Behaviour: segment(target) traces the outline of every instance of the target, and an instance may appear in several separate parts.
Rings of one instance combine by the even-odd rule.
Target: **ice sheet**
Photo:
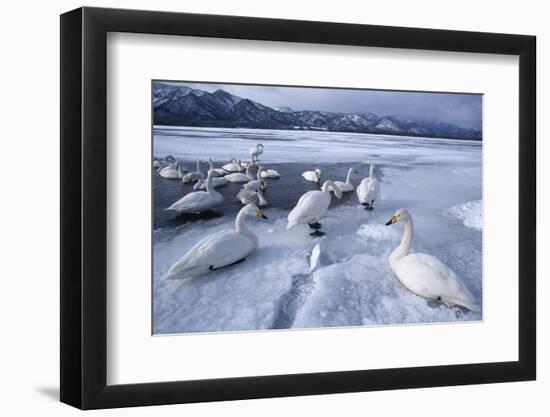
[[[242,263],[187,282],[162,279],[168,268],[204,235],[233,226],[234,215],[214,218],[159,229],[154,232],[153,333],[175,333],[254,330],[460,321],[482,319],[480,314],[428,302],[406,290],[389,270],[388,256],[399,243],[403,229],[399,224],[389,227],[383,225],[399,207],[407,208],[416,222],[413,249],[435,255],[452,268],[471,290],[480,305],[482,301],[481,207],[482,177],[481,162],[482,146],[480,142],[471,142],[323,132],[265,131],[241,129],[213,129],[156,127],[154,153],[159,156],[169,154],[187,160],[212,158],[225,161],[234,156],[245,158],[252,143],[265,144],[263,161],[275,163],[365,163],[376,162],[381,180],[381,198],[373,211],[366,211],[358,203],[354,194],[346,198],[343,203],[334,203],[322,220],[325,237],[318,239],[310,238],[308,225],[285,230],[288,209],[269,206],[264,209],[269,221],[249,219],[248,223],[260,239],[259,249]],[[269,202],[269,187],[265,196]]]

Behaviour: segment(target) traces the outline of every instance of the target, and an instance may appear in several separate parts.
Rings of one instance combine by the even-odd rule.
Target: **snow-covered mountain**
[[[281,129],[295,129],[377,133],[418,136],[481,140],[482,135],[480,130],[464,128],[450,123],[429,119],[411,118],[399,115],[379,116],[371,112],[353,113],[341,113],[309,110],[295,111],[287,106],[274,109],[249,99],[236,96],[220,89],[211,93],[182,85],[154,82],[153,90],[154,123],[158,125],[168,125]]]

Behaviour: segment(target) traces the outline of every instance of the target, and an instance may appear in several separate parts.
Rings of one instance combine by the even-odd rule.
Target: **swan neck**
[[[213,179],[212,181],[213,174],[212,176],[212,171],[209,171],[206,181],[206,189],[208,193],[212,193],[214,190],[213,186],[212,185]]]
[[[246,212],[245,210],[246,206],[244,208],[240,210],[236,218],[235,223],[235,227],[237,231],[238,232],[246,235],[254,239],[256,237],[248,228],[245,221],[246,216]]]
[[[347,178],[346,177],[346,182],[347,184],[351,184],[351,178],[353,170],[353,169],[350,168],[348,171]]]
[[[392,253],[390,257],[390,263],[393,263],[398,260],[409,254],[412,245],[414,229],[412,218],[408,218],[405,224],[403,236],[400,244]]]
[[[330,181],[325,181],[322,186],[321,189],[322,192],[329,192]]]
[[[252,178],[251,175],[251,168],[252,164],[248,164],[247,168],[246,169],[246,173],[245,173],[248,177]]]

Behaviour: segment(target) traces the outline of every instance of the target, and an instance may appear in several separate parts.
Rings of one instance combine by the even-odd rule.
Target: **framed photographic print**
[[[535,38],[529,36],[128,10],[82,8],[61,15],[61,160],[62,164],[61,401],[85,409],[531,380],[536,376],[535,257]]]

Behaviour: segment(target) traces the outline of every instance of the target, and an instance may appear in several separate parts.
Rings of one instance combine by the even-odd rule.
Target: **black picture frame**
[[[536,70],[536,38],[532,36],[288,20],[83,7],[61,15],[61,312],[61,401],[82,409],[89,409],[322,394],[532,380],[536,378]],[[106,268],[107,264],[107,123],[106,100],[107,93],[106,50],[107,32],[120,32],[311,43],[514,55],[519,56],[519,272],[519,354],[518,361],[506,362],[299,374],[120,385],[107,385],[107,304]]]

